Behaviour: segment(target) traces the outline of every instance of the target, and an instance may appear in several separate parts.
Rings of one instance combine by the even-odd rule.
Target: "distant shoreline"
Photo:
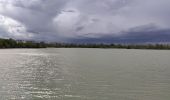
[[[0,49],[21,49],[23,48],[28,49],[32,49],[49,48],[93,48],[110,49],[142,49],[147,50],[145,49],[158,50],[170,50],[170,44],[104,44],[102,43],[98,44],[90,43],[92,44],[87,44],[71,43],[59,43],[55,42],[51,43],[40,42],[30,41],[17,40],[11,39],[0,39]]]

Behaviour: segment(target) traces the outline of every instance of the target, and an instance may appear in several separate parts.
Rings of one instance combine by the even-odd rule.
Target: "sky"
[[[135,43],[142,42],[148,43],[149,42],[170,42],[170,19],[169,21],[170,13],[170,0],[109,0],[0,0],[0,38],[11,38],[25,40],[55,41],[90,42],[88,41],[95,42],[131,42]]]

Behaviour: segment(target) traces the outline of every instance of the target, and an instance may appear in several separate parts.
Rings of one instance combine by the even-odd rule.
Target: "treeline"
[[[140,44],[139,45],[129,44],[78,44],[62,43],[55,43],[51,44],[48,44],[48,47],[52,47],[63,48],[116,48],[120,49],[118,48],[123,49],[155,49],[170,50],[170,45],[168,44],[142,44],[144,45]]]
[[[141,45],[143,44],[138,45],[130,44],[126,45],[128,44],[84,44],[68,43],[47,43],[43,42],[27,41],[18,40],[10,39],[0,39],[0,48],[51,48],[49,47],[58,48],[115,48],[132,49],[155,49],[170,50],[170,45],[168,44],[145,44]]]
[[[17,40],[11,39],[0,39],[0,48],[46,48],[47,46],[44,42],[40,42],[28,41]]]

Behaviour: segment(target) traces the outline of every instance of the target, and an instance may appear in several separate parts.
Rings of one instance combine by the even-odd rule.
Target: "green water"
[[[112,49],[70,49],[10,49],[6,50],[4,49],[0,50],[0,100],[170,100],[170,51],[148,50],[134,50]]]

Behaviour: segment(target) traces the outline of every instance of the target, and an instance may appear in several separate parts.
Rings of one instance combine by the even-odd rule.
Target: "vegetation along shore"
[[[8,39],[0,39],[0,48],[48,48],[52,47],[57,48],[114,48],[131,49],[153,49],[166,50],[170,50],[170,44],[135,44],[137,45],[133,44],[104,44],[100,43],[94,44],[95,43],[91,44],[84,44],[80,43],[82,44],[76,43],[58,43],[54,42],[50,43],[43,42],[27,41],[20,40]]]

